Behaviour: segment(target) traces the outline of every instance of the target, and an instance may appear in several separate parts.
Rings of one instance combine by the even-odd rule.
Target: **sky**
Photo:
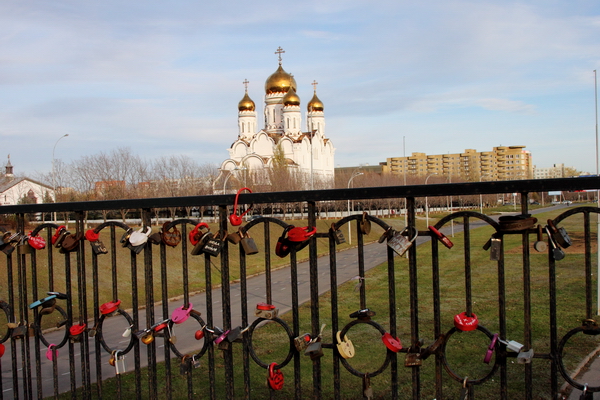
[[[324,105],[326,133],[335,147],[335,164],[344,167],[378,163],[414,152],[433,154],[458,153],[470,148],[487,152],[496,146],[524,145],[531,152],[534,165],[543,169],[559,162],[584,172],[596,173],[596,142],[595,69],[600,69],[600,2],[593,0],[548,0],[530,1],[488,0],[374,1],[336,0],[207,2],[184,0],[173,2],[155,1],[8,0],[0,2],[0,144],[0,165],[5,165],[8,154],[16,175],[49,174],[53,159],[67,164],[82,157],[125,147],[146,160],[185,154],[199,163],[219,164],[230,156],[227,150],[237,138],[237,105],[244,94],[243,80],[249,80],[248,93],[257,105],[259,128],[263,126],[264,82],[278,67],[277,47],[284,48],[282,67],[296,79],[303,114],[313,93],[312,81],[318,81],[317,94]]]

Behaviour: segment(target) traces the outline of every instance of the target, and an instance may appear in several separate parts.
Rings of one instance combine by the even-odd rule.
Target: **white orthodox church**
[[[334,178],[334,146],[325,134],[324,106],[317,96],[316,91],[317,82],[313,82],[314,92],[312,99],[307,103],[306,123],[304,132],[300,98],[297,93],[297,85],[293,76],[285,71],[281,65],[283,49],[279,48],[275,53],[279,55],[279,65],[276,71],[267,78],[265,85],[264,128],[257,130],[258,121],[255,103],[248,94],[248,80],[244,81],[246,91],[238,106],[238,137],[228,150],[230,157],[221,164],[220,173],[215,183],[217,188],[223,187],[223,192],[230,192],[226,188],[228,178],[232,176],[243,182],[242,176],[252,176],[262,180],[261,184],[270,185],[267,171],[277,165],[286,167],[293,170],[295,176],[304,176],[303,189],[319,188],[332,186]]]

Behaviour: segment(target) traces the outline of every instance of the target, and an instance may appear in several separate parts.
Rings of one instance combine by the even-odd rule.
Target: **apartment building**
[[[489,151],[478,152],[473,149],[466,149],[463,153],[432,155],[424,153],[414,153],[410,156],[388,158],[383,165],[383,172],[404,175],[424,176],[434,174],[445,176],[455,176],[467,181],[483,181],[529,179],[533,178],[533,167],[531,153],[522,146],[498,146]]]

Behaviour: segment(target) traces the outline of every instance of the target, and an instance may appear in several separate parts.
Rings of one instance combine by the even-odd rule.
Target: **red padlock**
[[[487,364],[490,362],[495,348],[499,336],[497,333],[493,335],[492,339],[485,356],[483,362]]]
[[[457,329],[461,331],[472,331],[477,329],[478,325],[478,319],[476,314],[472,313],[471,316],[467,316],[466,312],[463,312],[454,316],[454,324]]]
[[[54,355],[55,353],[57,358],[58,356],[58,350],[55,350],[53,351],[54,348],[56,348],[56,344],[49,344],[49,345],[46,352],[46,356],[48,360],[53,361],[54,361]]]
[[[269,365],[268,372],[268,377],[267,382],[269,387],[273,390],[282,390],[284,383],[284,375],[280,369],[274,370],[277,364],[273,362]]]
[[[90,242],[97,242],[95,241],[99,240],[99,234],[94,231],[93,229],[90,229],[86,231],[85,236],[86,240],[87,240]]]
[[[433,226],[429,226],[428,228],[435,236],[441,243],[449,249],[453,247],[453,244],[450,239]]]
[[[5,348],[4,344],[0,343],[0,358],[4,355],[5,351]]]
[[[63,230],[66,230],[66,226],[62,225],[57,228],[55,233],[52,237],[51,242],[52,240],[52,244],[56,244],[55,243],[60,236]]]
[[[31,230],[27,238],[29,245],[35,249],[40,250],[45,248],[46,244],[46,243],[45,239],[40,236],[31,236]]]
[[[252,192],[249,188],[245,187],[243,188],[242,188],[237,191],[234,203],[233,213],[229,216],[230,223],[234,226],[238,226],[242,224],[243,220],[242,218],[252,209],[253,205],[252,203],[241,215],[237,215],[237,208],[239,195],[244,191],[248,191],[249,193],[253,193]]]
[[[288,240],[295,242],[303,242],[311,238],[317,231],[316,227],[311,227],[295,227],[289,230],[288,235]]]
[[[287,234],[290,230],[296,228],[292,225],[287,225],[289,226],[285,227],[276,245],[275,250],[276,255],[282,258],[286,257],[290,253],[291,249],[289,241],[286,237]]]
[[[87,325],[85,323],[81,323],[81,324],[71,326],[69,330],[70,335],[74,337],[82,334],[85,330]]]
[[[160,323],[156,324],[153,329],[154,332],[159,332],[164,329],[168,326],[168,320]]]
[[[194,229],[191,230],[189,234],[189,239],[191,243],[191,244],[195,246],[200,240],[202,236],[203,235],[199,234],[199,230],[202,228],[206,228],[208,232],[210,229],[207,223],[203,222],[202,222],[198,224],[197,224]]]
[[[204,338],[204,330],[200,329],[195,332],[195,336],[194,334],[196,340],[202,340],[200,339]]]
[[[101,314],[105,315],[110,314],[116,311],[122,301],[118,300],[114,302],[109,302],[105,303],[100,306],[100,310]]]
[[[398,338],[394,338],[390,333],[387,332],[382,336],[382,340],[386,347],[391,351],[396,353],[400,351],[402,349],[402,345],[399,339]]]
[[[257,303],[256,308],[258,310],[262,310],[269,311],[274,309],[277,308],[273,305],[262,302],[261,303]]]

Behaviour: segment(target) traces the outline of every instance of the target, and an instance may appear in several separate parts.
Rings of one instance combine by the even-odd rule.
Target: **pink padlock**
[[[454,324],[457,329],[461,331],[472,331],[477,329],[478,325],[478,319],[475,313],[471,313],[471,316],[467,316],[466,312],[463,312],[454,316]]]
[[[227,330],[224,332],[218,337],[213,341],[217,344],[218,344],[222,342],[227,336],[229,334],[230,330]]]
[[[171,320],[176,324],[180,324],[184,322],[188,319],[193,306],[192,303],[188,303],[188,307],[184,309],[185,305],[178,308],[174,310],[171,316]]]
[[[492,339],[485,356],[484,359],[484,363],[488,364],[491,360],[499,335],[497,333],[493,335]]]
[[[57,346],[54,344],[50,344],[46,352],[46,356],[48,360],[53,361],[54,359],[54,352],[56,355],[57,358],[58,356],[58,350],[52,350]]]

